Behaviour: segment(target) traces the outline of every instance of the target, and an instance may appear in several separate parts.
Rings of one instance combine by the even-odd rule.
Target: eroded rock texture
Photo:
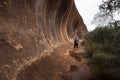
[[[79,15],[74,3],[74,0],[0,0],[0,80],[49,80],[53,80],[53,78],[50,79],[43,77],[40,79],[40,74],[39,76],[35,78],[33,74],[28,75],[33,78],[24,78],[20,76],[27,76],[27,72],[24,73],[24,72],[26,68],[26,66],[30,66],[36,64],[34,63],[39,64],[35,62],[39,60],[40,60],[42,56],[44,56],[45,53],[49,54],[53,52],[56,47],[68,42],[74,38],[75,32],[76,31],[78,31],[78,33],[82,31],[83,33],[87,31],[87,30],[80,15]],[[32,67],[30,70],[28,68],[26,71],[29,70],[29,73],[35,72],[37,70],[42,70],[44,66],[46,70],[50,68],[45,66],[48,66],[46,61],[48,61],[48,65],[49,63],[49,58],[44,61],[43,60],[43,64],[41,61],[38,69],[31,71],[31,69],[36,69]],[[44,71],[40,71],[42,75],[42,76],[46,76],[44,75]],[[52,59],[54,63],[56,59]],[[48,73],[49,75],[49,70],[46,74]],[[51,77],[53,77],[52,74]],[[58,79],[54,79],[55,80],[57,80]],[[65,47],[64,45],[63,48]],[[53,65],[55,64],[50,64]],[[53,71],[55,70],[50,70]],[[37,74],[40,72],[36,73]]]

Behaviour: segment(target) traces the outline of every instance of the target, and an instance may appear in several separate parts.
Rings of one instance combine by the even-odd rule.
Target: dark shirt
[[[77,45],[79,41],[76,37],[74,40],[74,43],[77,43]]]

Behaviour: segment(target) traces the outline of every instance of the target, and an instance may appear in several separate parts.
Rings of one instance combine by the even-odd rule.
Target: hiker
[[[74,49],[77,49],[78,48],[79,40],[77,36],[76,36],[74,40]]]

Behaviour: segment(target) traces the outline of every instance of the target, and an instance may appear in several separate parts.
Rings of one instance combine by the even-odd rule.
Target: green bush
[[[95,80],[120,80],[120,63],[119,65],[120,61],[120,27],[99,27],[94,30],[90,32],[89,32],[85,35],[85,39],[88,41],[85,43],[85,48],[86,52],[90,55],[89,57],[92,61],[91,65],[90,65],[93,72],[94,72],[95,76],[94,75]]]
[[[102,43],[102,44],[106,42],[110,42],[113,41],[111,42],[116,41],[120,41],[120,35],[119,37],[120,33],[120,29],[117,28],[117,29],[113,27],[97,27],[96,29],[92,31],[87,33],[85,37],[90,41],[92,41],[96,43]]]

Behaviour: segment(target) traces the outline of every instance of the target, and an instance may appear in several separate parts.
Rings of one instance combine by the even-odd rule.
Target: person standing
[[[74,40],[74,49],[76,50],[78,47],[79,42],[79,38],[76,36]]]

